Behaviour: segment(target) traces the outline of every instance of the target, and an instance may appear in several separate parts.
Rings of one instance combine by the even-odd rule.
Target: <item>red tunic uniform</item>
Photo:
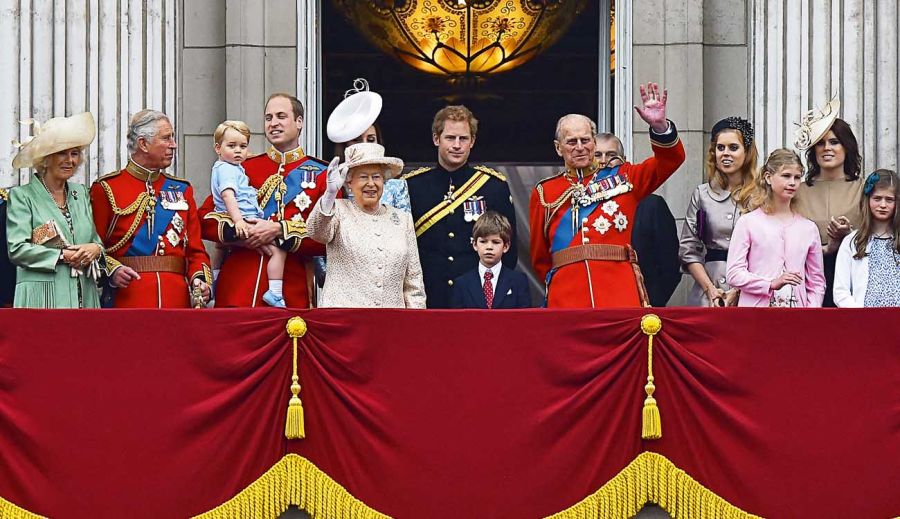
[[[95,226],[106,248],[107,270],[110,274],[123,263],[137,270],[142,279],[133,280],[128,287],[115,290],[114,306],[120,308],[191,308],[191,296],[189,286],[196,277],[211,284],[208,256],[201,239],[199,222],[192,188],[186,180],[169,176],[161,172],[147,170],[130,161],[125,169],[99,178],[91,187],[91,199]]]
[[[533,190],[530,201],[531,256],[536,274],[547,282],[547,306],[576,308],[623,307],[642,306],[642,283],[636,262],[613,258],[618,254],[633,255],[630,246],[634,217],[639,201],[659,187],[685,160],[685,152],[673,124],[669,133],[662,135],[650,134],[654,156],[637,165],[626,163],[616,168],[600,170],[597,165],[581,180],[572,172],[563,172],[539,182]]]
[[[266,153],[248,159],[242,164],[249,179],[249,184],[258,190],[259,204],[268,215],[267,206],[272,212],[267,218],[282,225],[282,237],[290,251],[284,269],[284,298],[290,307],[310,307],[312,266],[306,264],[311,257],[325,254],[325,246],[308,238],[305,221],[319,197],[325,193],[327,164],[318,159],[306,156],[301,148],[283,153],[270,146]],[[254,307],[263,305],[262,294],[266,291],[268,283],[266,271],[267,258],[253,249],[236,246],[231,248],[222,265],[216,284],[216,307]],[[215,212],[211,195],[199,209],[203,238],[225,244],[228,238],[233,236],[233,225],[227,214]]]

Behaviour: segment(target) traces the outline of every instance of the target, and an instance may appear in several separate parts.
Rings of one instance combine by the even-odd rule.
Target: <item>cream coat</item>
[[[327,272],[320,307],[381,308],[425,308],[425,292],[414,227],[410,214],[382,204],[375,215],[363,211],[351,200],[337,199],[331,214],[323,213],[320,199],[307,221],[309,237],[326,245],[327,257]]]

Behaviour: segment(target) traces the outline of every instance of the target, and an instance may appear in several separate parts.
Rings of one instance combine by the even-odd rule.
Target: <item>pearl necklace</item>
[[[57,203],[55,198],[49,187],[47,185],[42,176],[38,176],[39,179],[42,185],[56,206],[62,211],[67,211],[68,195],[68,184],[66,183],[63,190],[64,200],[63,204],[61,205]]]

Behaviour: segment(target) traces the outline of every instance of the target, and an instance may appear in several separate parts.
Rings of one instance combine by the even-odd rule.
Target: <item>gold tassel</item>
[[[299,382],[298,369],[298,339],[304,336],[307,330],[307,326],[304,320],[299,317],[293,317],[288,320],[286,329],[293,342],[292,351],[293,362],[292,381],[290,388],[292,395],[289,401],[286,420],[285,431],[285,435],[287,439],[301,439],[305,438],[305,428],[302,402],[298,395],[301,389]]]
[[[655,390],[654,379],[652,368],[653,352],[653,337],[661,330],[662,324],[660,318],[654,314],[645,314],[641,320],[641,329],[648,337],[648,374],[647,383],[644,388],[647,396],[644,402],[642,417],[642,439],[649,440],[659,439],[662,437],[660,412],[656,400],[653,396]]]

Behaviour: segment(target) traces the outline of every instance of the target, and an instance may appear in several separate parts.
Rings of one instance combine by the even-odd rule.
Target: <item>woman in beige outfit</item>
[[[425,292],[414,227],[410,214],[380,203],[385,180],[399,174],[403,166],[401,159],[384,156],[384,147],[374,143],[360,143],[347,148],[345,152],[346,163],[338,165],[337,157],[329,166],[327,191],[316,204],[307,222],[309,236],[327,246],[328,270],[320,303],[320,307],[385,308],[425,308]],[[345,181],[353,195],[353,200],[335,198]]]
[[[862,160],[856,138],[848,124],[837,116],[840,106],[838,99],[832,99],[821,112],[812,112],[805,117],[797,131],[795,146],[806,153],[808,168],[806,179],[798,191],[797,211],[817,225],[821,240],[826,281],[826,290],[823,306],[834,307],[833,290],[837,252],[844,238],[861,224],[861,213],[859,201],[862,197],[863,181],[861,174]]]

